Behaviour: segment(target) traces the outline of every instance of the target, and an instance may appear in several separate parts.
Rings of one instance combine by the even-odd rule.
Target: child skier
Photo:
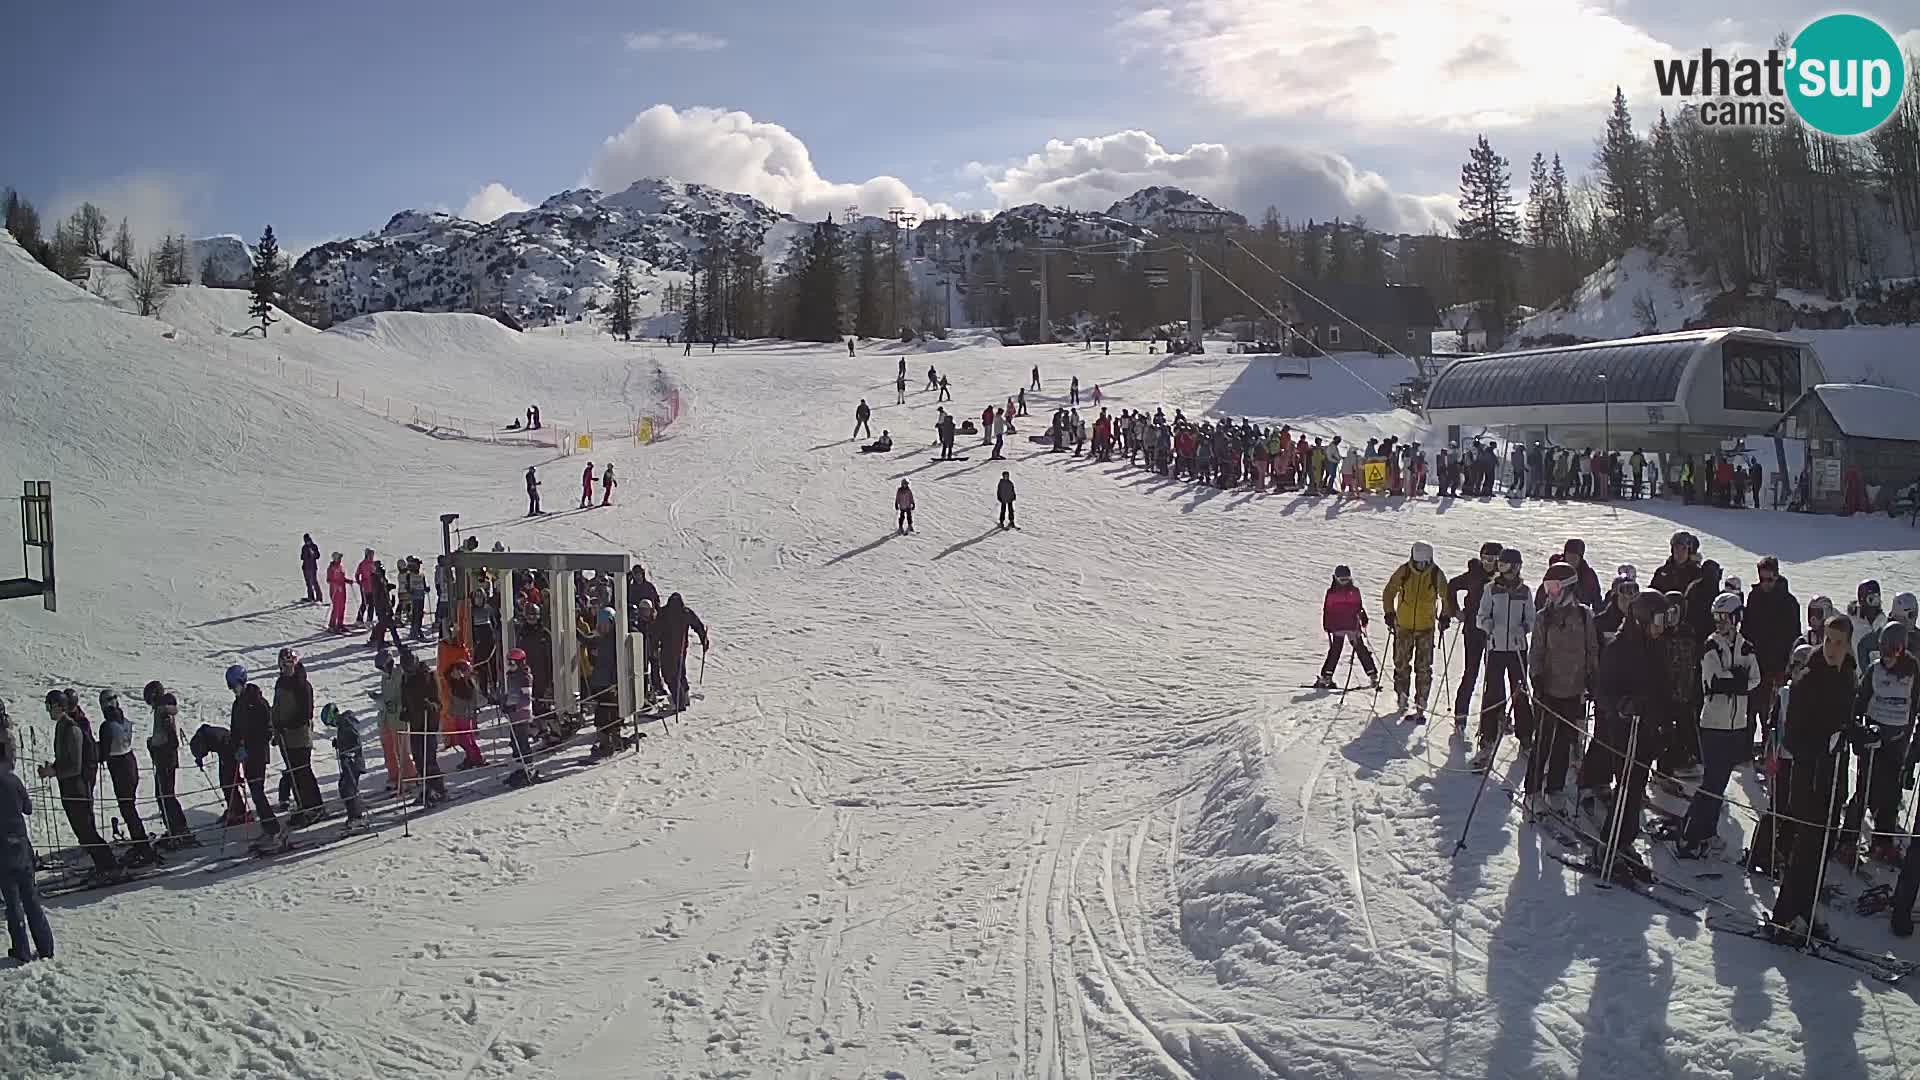
[[[896,535],[913,532],[913,512],[915,505],[914,495],[908,482],[904,478],[896,492],[895,506],[898,516]]]
[[[533,708],[532,675],[526,651],[515,647],[508,655],[507,690],[505,704],[510,724],[510,733],[517,766],[504,780],[510,786],[524,786],[541,779],[532,764]]]
[[[1380,686],[1375,660],[1364,637],[1364,632],[1369,623],[1362,594],[1353,583],[1350,568],[1341,564],[1335,568],[1332,582],[1326,593],[1323,605],[1323,628],[1329,638],[1328,650],[1318,678],[1313,685],[1317,689],[1332,689],[1335,685],[1333,678],[1344,645],[1350,643],[1374,690]]]
[[[614,488],[617,486],[612,463],[608,462],[605,466],[602,478],[602,499],[599,505],[604,507],[610,504]]]
[[[346,828],[353,829],[361,823],[363,815],[358,793],[360,777],[364,774],[365,765],[356,716],[351,711],[338,709],[335,704],[330,703],[323,707],[321,714],[322,724],[334,730],[332,741],[339,769],[338,794],[346,808]]]

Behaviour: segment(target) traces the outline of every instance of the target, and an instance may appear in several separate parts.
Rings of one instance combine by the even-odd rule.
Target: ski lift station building
[[[1712,452],[1732,440],[1769,433],[1807,389],[1828,381],[1813,347],[1760,329],[1713,328],[1627,339],[1464,357],[1449,364],[1429,387],[1424,406],[1430,423],[1450,429],[1452,442],[1487,431],[1516,442],[1540,441],[1571,448],[1604,448],[1690,453]]]

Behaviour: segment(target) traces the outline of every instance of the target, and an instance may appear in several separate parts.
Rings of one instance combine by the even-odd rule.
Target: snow
[[[1636,246],[1592,273],[1576,288],[1570,303],[1544,309],[1523,320],[1509,338],[1510,347],[1527,347],[1527,341],[1566,335],[1581,340],[1612,340],[1682,330],[1688,320],[1698,317],[1717,291],[1688,264],[1686,230],[1677,221],[1664,219],[1656,237],[1658,250]]]
[[[199,284],[216,287],[246,287],[251,284],[254,262],[253,248],[241,237],[232,233],[190,240],[190,260],[188,271],[192,280]]]
[[[1860,384],[1822,384],[1813,389],[1830,413],[1842,432],[1848,436],[1878,439],[1920,441],[1920,394],[1900,389]]]
[[[0,610],[0,693],[44,748],[36,702],[48,686],[137,688],[157,677],[181,695],[187,719],[225,717],[220,668],[236,658],[260,670],[284,642],[305,652],[321,700],[361,705],[372,671],[361,641],[321,637],[318,611],[296,604],[300,532],[331,550],[432,554],[441,511],[459,511],[485,545],[637,553],[664,590],[682,590],[715,635],[694,709],[631,756],[510,791],[492,769],[453,776],[464,797],[402,830],[376,789],[372,836],[329,846],[333,822],[308,830],[314,848],[278,862],[193,863],[138,885],[53,902],[59,959],[0,974],[0,1060],[19,1077],[1106,1077],[1897,1077],[1920,1050],[1920,1008],[1909,995],[1744,939],[1715,936],[1623,891],[1602,892],[1541,855],[1544,843],[1490,790],[1459,857],[1449,858],[1476,788],[1446,734],[1385,719],[1389,699],[1305,692],[1324,645],[1317,609],[1332,564],[1351,563],[1370,600],[1413,540],[1432,541],[1453,570],[1488,537],[1511,536],[1533,561],[1564,536],[1584,535],[1597,564],[1654,564],[1679,526],[1730,567],[1776,552],[1800,595],[1845,595],[1864,576],[1911,585],[1917,534],[1880,516],[1837,520],[1695,507],[1312,499],[1204,490],[1113,464],[1049,455],[1016,434],[1006,462],[931,463],[932,394],[890,405],[896,358],[834,344],[754,343],[688,358],[556,329],[523,335],[445,316],[383,314],[351,329],[233,337],[244,295],[187,289],[169,324],[126,314],[45,273],[0,238],[0,473],[55,481],[63,593],[58,615],[21,603]],[[1380,401],[1406,364],[1365,355],[1314,365],[1311,380],[1274,379],[1265,358],[964,346],[942,356],[962,415],[1043,375],[1036,413],[1057,405],[1072,374],[1120,407],[1255,417],[1353,437],[1415,430]],[[518,474],[535,464],[563,502],[575,467],[542,448],[431,438],[277,371],[275,359],[477,409],[507,409],[534,391],[550,414],[623,411],[662,372],[690,404],[670,439],[595,447],[628,478],[613,508],[524,522]],[[859,396],[899,443],[894,455],[859,455],[845,438]],[[992,529],[994,484],[1003,468],[1019,483],[1020,533]],[[917,534],[893,537],[890,493],[904,476],[918,491]],[[1842,935],[1920,957],[1873,921],[1837,914]],[[1772,887],[1730,874],[1727,902],[1752,909]]]

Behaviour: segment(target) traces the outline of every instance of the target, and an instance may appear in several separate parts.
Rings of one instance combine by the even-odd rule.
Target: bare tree
[[[152,250],[134,267],[130,290],[130,295],[140,315],[157,317],[166,304],[172,287],[169,282],[170,261],[157,250]]]
[[[123,217],[116,232],[109,259],[124,270],[133,271],[133,241],[127,219]]]

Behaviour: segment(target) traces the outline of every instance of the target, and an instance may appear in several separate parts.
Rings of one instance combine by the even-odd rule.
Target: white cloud
[[[1173,0],[1172,6],[1147,9],[1121,24],[1120,33],[1140,44],[1135,52],[1158,56],[1205,97],[1253,115],[1321,118],[1383,130],[1419,126],[1468,131],[1516,125],[1566,110],[1589,112],[1620,84],[1633,94],[1650,82],[1651,60],[1675,50],[1592,0],[1353,0],[1331,5],[1315,0]]]
[[[625,46],[630,51],[685,51],[704,52],[720,50],[727,46],[729,42],[725,38],[702,32],[674,31],[629,32],[625,37]]]
[[[1050,140],[1042,151],[1002,167],[969,162],[963,174],[980,178],[1002,206],[1031,202],[1099,210],[1143,187],[1158,184],[1184,188],[1254,218],[1269,204],[1293,219],[1365,216],[1374,228],[1415,233],[1452,224],[1456,203],[1451,195],[1415,195],[1395,192],[1381,175],[1361,169],[1337,153],[1289,145],[1256,145],[1237,149],[1214,143],[1193,144],[1182,151],[1169,150],[1144,131],[1130,130],[1089,138]]]
[[[145,171],[110,179],[83,189],[59,191],[43,209],[43,230],[50,237],[54,223],[69,215],[84,202],[91,202],[100,207],[110,222],[109,237],[122,218],[126,219],[137,249],[156,247],[169,232],[192,235],[198,223],[196,207],[204,201],[208,186],[201,179],[165,172]]]
[[[469,198],[458,212],[458,216],[473,221],[484,223],[491,222],[506,214],[530,209],[533,204],[523,199],[504,185],[496,181],[487,184]]]
[[[592,159],[585,183],[606,192],[620,191],[641,178],[668,176],[754,196],[773,207],[807,220],[818,220],[856,205],[863,214],[884,216],[890,207],[903,207],[923,217],[952,210],[944,204],[932,203],[914,194],[905,181],[885,175],[858,182],[834,182],[820,176],[804,143],[781,125],[753,120],[747,113],[700,106],[679,110],[663,103],[640,112],[624,130],[607,138]]]

